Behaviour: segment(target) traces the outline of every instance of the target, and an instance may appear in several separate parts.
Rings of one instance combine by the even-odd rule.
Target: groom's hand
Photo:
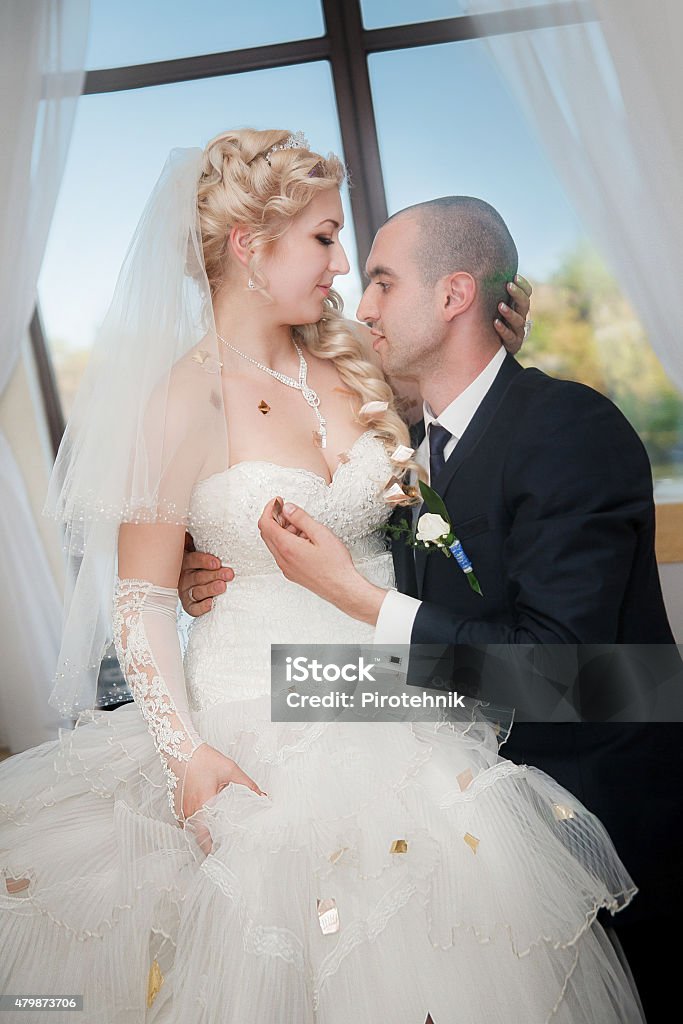
[[[507,350],[514,355],[520,350],[524,341],[525,324],[530,308],[530,299],[532,292],[532,286],[521,275],[516,274],[513,282],[508,282],[506,286],[510,296],[509,303],[500,303],[498,307],[501,317],[494,321],[495,328]]]
[[[279,507],[276,503],[282,500],[277,498],[266,504],[258,524],[261,536],[282,572],[287,579],[302,586],[328,601],[353,618],[375,625],[383,601],[387,591],[371,583],[357,571],[347,549],[334,533],[299,507],[286,502],[280,515],[281,523],[273,516]]]
[[[179,595],[184,609],[191,616],[198,617],[209,611],[213,603],[213,597],[223,593],[227,588],[227,583],[234,578],[234,571],[229,567],[222,567],[220,559],[207,553],[195,551],[193,541],[190,535],[186,533],[185,549],[178,584]]]

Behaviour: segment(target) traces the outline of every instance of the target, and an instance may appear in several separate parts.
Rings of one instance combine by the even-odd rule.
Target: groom
[[[483,596],[475,594],[453,559],[393,543],[398,590],[387,591],[370,583],[356,570],[342,542],[300,508],[285,506],[286,517],[304,536],[281,529],[267,505],[259,524],[262,536],[286,577],[308,588],[353,617],[376,626],[376,642],[384,644],[672,644],[654,554],[654,508],[650,467],[640,439],[612,403],[584,385],[552,379],[534,368],[525,370],[503,349],[490,321],[518,264],[515,245],[500,215],[485,202],[467,197],[446,197],[412,207],[393,216],[378,232],[367,262],[369,282],[357,314],[370,325],[376,350],[388,377],[417,380],[425,412],[414,441],[480,582]],[[647,1008],[660,984],[667,928],[681,909],[673,907],[683,849],[680,795],[683,790],[682,730],[676,725],[564,724],[516,724],[504,749],[505,757],[542,768],[573,792],[602,819],[641,892],[615,922]]]
[[[373,342],[387,376],[414,378],[424,401],[424,418],[416,435],[429,459],[431,484],[446,501],[453,524],[482,585],[483,598],[474,594],[453,560],[397,544],[398,590],[385,591],[364,579],[329,531],[317,530],[313,546],[276,529],[266,514],[261,521],[263,537],[286,574],[360,620],[377,626],[377,643],[530,644],[674,643],[663,603],[654,552],[655,520],[650,466],[644,448],[631,426],[611,402],[584,385],[552,379],[535,369],[524,370],[503,348],[490,323],[504,284],[516,271],[517,249],[501,217],[489,204],[469,197],[446,197],[400,211],[379,230],[366,265],[369,283],[357,312],[371,327]],[[316,528],[301,509],[287,515],[298,529]]]

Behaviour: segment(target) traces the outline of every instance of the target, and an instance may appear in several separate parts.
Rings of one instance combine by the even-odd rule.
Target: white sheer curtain
[[[0,11],[0,275],[0,397],[16,367],[36,299],[36,286],[68,147],[77,101],[82,90],[90,0],[1,0]],[[29,504],[23,480],[6,437],[0,433],[0,629],[0,744],[15,752],[55,736],[59,724],[46,702],[52,686],[60,632],[61,604]]]
[[[594,0],[595,21],[490,37],[485,41],[499,68],[532,123],[578,213],[639,314],[668,377],[683,391],[683,334],[678,302],[683,276],[683,128],[680,111],[683,88],[683,65],[677,48],[683,35],[683,0],[658,0],[654,5],[637,0]],[[467,12],[475,15],[492,9],[492,0],[466,0]],[[495,8],[510,11],[527,6],[529,0],[497,0]],[[582,11],[586,5],[557,1],[557,9]]]

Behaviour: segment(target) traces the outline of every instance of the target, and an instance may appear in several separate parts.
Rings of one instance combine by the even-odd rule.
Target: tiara
[[[310,146],[302,131],[297,131],[296,133],[290,134],[284,142],[273,145],[263,156],[270,165],[270,158],[271,154],[279,150],[298,149],[310,149]]]

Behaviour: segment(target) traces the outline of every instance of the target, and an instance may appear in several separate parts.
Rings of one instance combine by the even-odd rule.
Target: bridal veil
[[[173,149],[146,205],[125,258],[109,309],[98,333],[92,356],[56,459],[44,511],[63,522],[67,569],[63,634],[55,681],[49,701],[61,714],[75,717],[83,710],[108,703],[96,693],[99,665],[112,640],[112,600],[116,575],[118,530],[121,523],[165,523],[193,527],[189,501],[196,482],[226,469],[229,463],[227,426],[209,282],[205,271],[197,209],[197,187],[202,171],[202,149]]]

